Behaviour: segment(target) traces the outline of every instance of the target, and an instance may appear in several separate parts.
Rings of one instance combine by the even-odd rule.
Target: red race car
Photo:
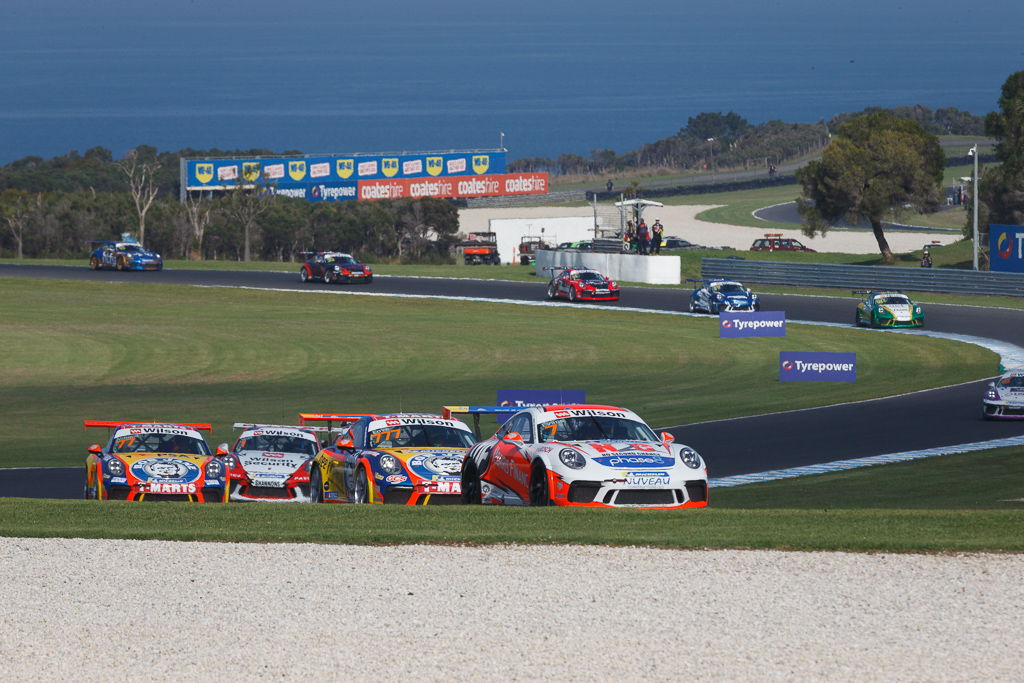
[[[566,298],[571,302],[580,301],[619,300],[620,296],[619,284],[591,269],[574,267],[554,267],[555,274],[548,284],[547,295],[549,299]]]
[[[369,266],[358,262],[349,254],[338,252],[299,252],[309,258],[300,269],[300,281],[305,282],[312,280],[320,280],[327,284],[336,283],[358,283],[371,284],[373,277],[372,271]]]

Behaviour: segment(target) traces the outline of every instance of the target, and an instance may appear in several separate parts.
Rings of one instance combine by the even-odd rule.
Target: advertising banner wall
[[[517,173],[513,174],[495,174],[471,177],[447,177],[432,179],[404,179],[359,181],[359,199],[367,200],[432,197],[437,198],[466,198],[488,196],[500,196],[534,194],[546,194],[548,190],[548,173]]]
[[[762,311],[760,312],[720,312],[720,338],[761,337],[786,337],[785,311]]]
[[[586,402],[586,390],[499,390],[497,392],[497,406],[514,406],[518,407],[541,406],[572,404],[582,404]],[[498,424],[503,424],[511,415],[498,415]]]
[[[792,352],[782,351],[779,358],[779,381],[856,382],[856,353],[810,352]]]
[[[193,159],[185,160],[183,183],[189,191],[233,189],[241,181],[247,184],[270,184],[280,187],[293,187],[332,181],[352,181],[465,176],[480,176],[488,174],[502,174],[506,172],[505,151],[501,150],[481,151],[418,152],[401,154],[231,158]]]
[[[1024,273],[1024,226],[1018,226],[989,224],[989,232],[990,250],[989,254],[991,271]]]

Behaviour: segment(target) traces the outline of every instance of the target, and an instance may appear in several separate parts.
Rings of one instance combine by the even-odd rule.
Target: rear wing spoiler
[[[330,431],[328,427],[310,426],[284,425],[256,423],[233,423],[233,429],[242,430],[264,428],[272,429],[276,428],[287,429],[293,429],[310,432],[321,433],[325,433]]]
[[[442,406],[442,417],[445,419],[459,419],[452,416],[457,415],[471,415],[473,419],[473,426],[474,432],[480,439],[480,416],[484,414],[505,414],[509,415],[520,411],[524,407],[510,406],[472,406],[466,405],[460,406],[455,405],[451,406]]]
[[[137,420],[129,421],[83,420],[84,429],[93,428],[103,428],[114,429],[124,425],[147,424],[170,425],[188,427],[202,431],[212,431],[212,425],[204,423],[184,423],[157,421],[141,421]]]
[[[375,419],[379,416],[376,414],[358,414],[336,413],[303,413],[298,413],[300,425],[305,425],[310,422],[327,422],[326,431],[330,432],[365,418]],[[339,423],[337,428],[333,423]]]

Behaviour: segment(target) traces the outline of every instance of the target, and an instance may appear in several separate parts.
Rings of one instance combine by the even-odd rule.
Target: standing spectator
[[[613,180],[609,179],[606,184],[607,191],[610,193],[612,192],[614,186],[613,184]]]
[[[623,251],[627,253],[631,252],[635,245],[635,230],[632,221],[628,221],[624,237]]]
[[[650,241],[650,232],[648,227],[645,222],[641,219],[637,228],[637,253],[641,255],[647,255]]]
[[[660,255],[663,238],[663,233],[664,229],[659,219],[656,219],[651,229],[652,233],[652,246],[651,253]]]

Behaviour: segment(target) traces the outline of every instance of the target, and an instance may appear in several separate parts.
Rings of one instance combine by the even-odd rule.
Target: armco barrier
[[[542,250],[536,252],[536,273],[541,276],[549,276],[545,268],[564,266],[573,266],[593,269],[614,280],[619,281],[677,285],[681,283],[681,261],[679,256],[649,256],[615,253],[598,253],[582,251]]]
[[[787,263],[739,259],[703,258],[701,262],[701,272],[703,278],[724,278],[753,283],[864,289],[894,289],[917,291],[1024,296],[1024,274],[932,268],[871,266],[801,263]]]

